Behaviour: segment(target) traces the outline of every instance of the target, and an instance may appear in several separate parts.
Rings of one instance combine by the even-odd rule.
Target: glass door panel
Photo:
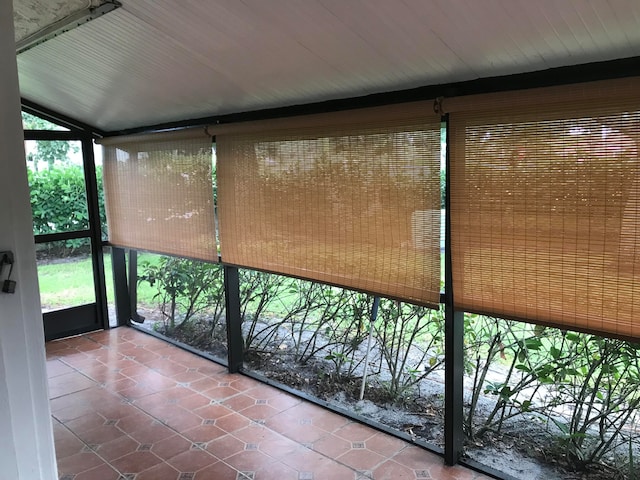
[[[43,313],[86,304],[95,303],[96,299],[91,250],[89,238],[76,239],[36,244],[36,252],[40,293]]]
[[[26,140],[25,145],[33,219],[34,235],[54,234],[68,232],[85,231],[89,230],[89,219],[84,168],[83,169],[81,142],[77,141],[57,140],[53,141],[37,140]]]
[[[98,272],[102,272],[101,250],[98,236],[94,234],[96,213],[90,214],[87,183],[95,185],[86,175],[85,167],[93,173],[91,158],[83,156],[82,146],[85,142],[69,138],[68,131],[41,139],[44,133],[25,131],[25,137],[37,138],[24,141],[29,180],[39,282],[46,340],[63,337],[103,328],[105,314],[98,308],[100,291],[96,286],[103,283]]]

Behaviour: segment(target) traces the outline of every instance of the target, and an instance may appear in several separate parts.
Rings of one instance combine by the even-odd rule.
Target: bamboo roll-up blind
[[[323,115],[285,119],[212,129],[216,136],[221,255],[224,262],[318,281],[428,305],[438,305],[440,286],[440,117],[434,114],[431,102]]]
[[[201,129],[188,130],[127,137],[111,137],[100,141],[103,145],[103,178],[110,243],[118,246],[210,261],[218,260],[215,230],[212,173],[213,164],[212,139]]]
[[[519,93],[521,98],[516,106],[505,97],[502,101],[472,101],[465,112],[463,98],[450,116],[451,194],[453,289],[456,309],[617,335],[640,338],[640,134],[640,83],[628,80],[623,84],[614,81],[607,97],[601,83]]]

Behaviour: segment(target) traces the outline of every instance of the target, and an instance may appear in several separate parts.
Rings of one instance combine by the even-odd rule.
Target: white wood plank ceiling
[[[122,0],[122,7],[18,55],[20,86],[24,98],[101,129],[109,131],[173,121],[358,96],[401,89],[636,56],[640,55],[640,0],[184,0]],[[17,8],[26,0],[13,0]]]

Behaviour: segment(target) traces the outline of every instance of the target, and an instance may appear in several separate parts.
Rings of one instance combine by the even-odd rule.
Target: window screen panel
[[[640,134],[640,97],[634,83],[620,95],[604,98],[602,84],[598,88],[599,95],[589,96],[589,86],[555,88],[552,95],[528,95],[521,91],[522,103],[516,108],[506,102],[478,103],[486,109],[450,113],[452,251],[455,305],[461,310],[625,336],[640,338],[640,243],[640,162],[638,157]]]
[[[215,231],[212,172],[213,162],[212,139],[201,130],[189,130],[140,136],[116,137],[102,140],[104,148],[103,171],[109,240],[113,245],[209,261],[218,261]]]
[[[282,121],[250,126],[239,132],[216,134],[221,255],[224,262],[323,282],[424,304],[438,304],[440,288],[440,119],[431,112],[433,106],[429,105],[416,114],[415,108],[369,111],[290,119],[288,127]],[[389,111],[401,115],[390,118]]]

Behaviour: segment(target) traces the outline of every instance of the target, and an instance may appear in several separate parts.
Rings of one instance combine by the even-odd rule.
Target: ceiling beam
[[[47,108],[36,103],[22,98],[21,101],[23,111],[66,128],[72,131],[86,133],[90,133],[93,137],[97,138],[105,136],[105,132],[95,127],[76,120]]]

